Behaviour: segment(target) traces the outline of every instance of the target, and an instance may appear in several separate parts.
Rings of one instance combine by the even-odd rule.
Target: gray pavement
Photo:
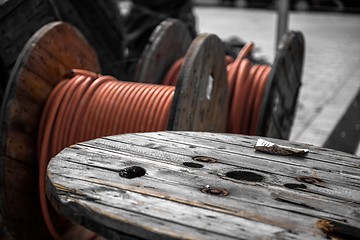
[[[322,146],[352,100],[360,89],[360,14],[309,12],[290,12],[289,19],[289,29],[300,31],[304,34],[306,43],[306,51],[303,75],[303,84],[301,88],[296,116],[291,135],[290,140]],[[222,40],[236,35],[246,41],[253,41],[258,48],[257,55],[266,58],[271,64],[275,55],[275,46],[277,19],[276,11],[240,8],[207,7],[196,6],[195,11],[197,18],[199,32],[216,33]],[[359,147],[356,155],[360,155]]]

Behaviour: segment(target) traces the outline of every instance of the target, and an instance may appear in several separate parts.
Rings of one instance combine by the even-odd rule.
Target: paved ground
[[[360,14],[308,12],[291,12],[289,18],[289,29],[302,31],[306,41],[306,49],[305,64],[303,74],[303,84],[301,89],[296,117],[290,139],[296,141],[322,146],[349,105],[360,89]],[[246,41],[252,41],[260,48],[258,54],[267,58],[269,62],[273,61],[275,53],[275,46],[277,15],[275,11],[253,9],[198,6],[194,9],[198,22],[198,28],[200,32],[208,32],[217,34],[221,38],[225,39],[231,36],[237,36]],[[360,155],[360,146],[355,154]],[[358,129],[360,135],[360,122]]]

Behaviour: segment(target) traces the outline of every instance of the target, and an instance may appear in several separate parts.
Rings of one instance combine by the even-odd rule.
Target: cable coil
[[[253,43],[249,41],[241,50],[235,60],[231,56],[226,56],[225,60],[227,64],[228,83],[229,93],[229,108],[227,130],[230,133],[252,135],[256,135],[256,132],[259,119],[260,110],[265,88],[271,69],[270,65],[251,64],[250,60],[247,58],[254,47]],[[175,86],[179,71],[183,62],[183,58],[179,58],[171,67],[167,73],[162,84]]]
[[[39,180],[40,198],[42,210],[47,226],[54,238],[59,239],[60,237],[54,227],[50,215],[45,190],[46,169],[49,160],[66,147],[76,143],[104,136],[126,133],[137,132],[145,132],[166,130],[170,111],[171,104],[173,99],[175,87],[150,84],[146,84],[120,81],[110,76],[103,76],[82,70],[73,70],[74,77],[70,79],[65,79],[57,85],[50,95],[47,101],[43,112],[39,130],[38,146],[39,166]]]
[[[250,60],[247,57],[254,47],[253,43],[249,42],[242,48],[234,62],[227,65],[228,81],[230,96],[228,123],[228,132],[232,133],[250,135],[256,135],[263,96],[265,88],[271,69],[270,65],[251,64]]]

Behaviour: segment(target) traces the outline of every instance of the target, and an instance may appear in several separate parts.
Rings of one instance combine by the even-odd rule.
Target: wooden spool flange
[[[303,66],[305,42],[302,32],[290,31],[284,35],[278,46],[277,53],[267,83],[261,107],[259,121],[257,129],[257,135],[266,136],[281,139],[288,139],[295,115],[299,89],[301,85],[301,79]]]
[[[224,132],[226,128],[227,115],[228,109],[228,93],[227,76],[226,72],[224,48],[222,42],[216,35],[210,34],[200,34],[192,43],[185,56],[185,60],[179,74],[179,78],[177,82],[175,94],[170,115],[168,129],[176,131],[191,129],[194,131],[203,131]]]
[[[45,239],[49,237],[41,215],[38,197],[37,181],[38,177],[37,169],[38,167],[36,150],[37,134],[43,107],[50,93],[57,83],[63,80],[63,76],[73,68],[81,68],[96,72],[100,71],[96,53],[80,33],[75,28],[64,22],[54,22],[46,25],[36,32],[28,41],[19,55],[10,76],[1,108],[0,166],[1,192],[1,213],[6,220],[7,227],[16,239]]]
[[[149,41],[145,48],[139,61],[138,62],[134,81],[139,82],[161,84],[162,81],[166,73],[175,61],[184,56],[191,43],[192,39],[188,29],[184,23],[179,20],[173,19],[166,19],[156,27],[149,39]]]

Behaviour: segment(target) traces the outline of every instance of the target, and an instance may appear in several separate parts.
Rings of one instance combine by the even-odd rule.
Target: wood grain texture
[[[120,65],[123,58],[124,43],[123,22],[118,9],[114,1],[90,1],[80,0],[76,1],[62,0],[12,0],[0,5],[0,61],[4,62],[4,67],[9,76],[18,56],[26,43],[35,32],[48,23],[55,21],[64,21],[71,24],[81,31],[81,32],[94,48],[98,55],[103,74],[110,74],[117,77],[121,77],[121,69]],[[9,78],[1,79],[0,88],[5,89]]]
[[[177,82],[176,89],[169,119],[168,129],[180,131],[190,129],[196,131],[225,132],[226,128],[228,108],[228,90],[225,60],[225,54],[224,47],[220,39],[216,35],[210,34],[200,34],[194,40],[186,53],[184,62],[179,74],[179,78]]]
[[[97,139],[75,145],[64,150],[51,161],[48,167],[47,194],[53,204],[66,216],[106,237],[118,238],[124,235],[142,239],[316,239],[325,239],[329,236],[357,237],[360,232],[360,157],[307,145],[272,139],[268,140],[284,145],[309,148],[310,152],[303,157],[269,155],[255,151],[253,147],[258,137],[200,132],[159,132],[121,135]],[[119,170],[133,166],[141,166],[147,171],[144,176],[131,179],[119,177]],[[332,233],[324,233],[318,225],[322,218],[339,227]],[[226,196],[215,195],[204,193],[204,188],[225,189],[230,193]],[[194,156],[205,156],[215,158],[216,162],[204,162],[194,161]],[[315,178],[317,182],[300,182],[304,177]],[[190,163],[202,164],[203,168],[192,168]],[[237,179],[232,178],[229,172],[238,172]],[[263,180],[257,181],[248,176],[256,176]]]
[[[39,29],[28,41],[19,55],[11,73],[1,108],[0,120],[1,124],[0,153],[1,159],[0,163],[1,193],[2,198],[1,205],[1,213],[6,220],[8,229],[16,239],[43,239],[48,237],[41,215],[37,189],[38,171],[37,155],[36,151],[37,133],[43,108],[48,96],[57,83],[63,80],[65,74],[73,68],[82,68],[97,72],[100,71],[96,53],[79,32],[69,24],[61,22],[53,22]],[[26,225],[34,225],[33,229],[27,227]],[[32,230],[30,233],[25,230]]]
[[[173,19],[167,19],[158,25],[150,37],[148,42],[137,64],[137,69],[134,81],[148,83],[161,84],[167,72],[175,61],[184,56],[192,41],[189,31],[186,25],[179,20]]]

